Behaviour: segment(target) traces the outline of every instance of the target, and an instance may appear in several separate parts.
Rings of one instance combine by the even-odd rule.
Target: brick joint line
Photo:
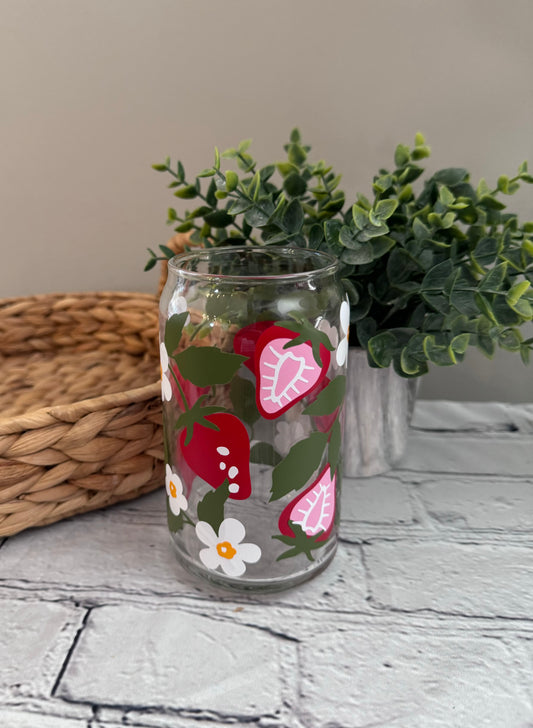
[[[58,675],[54,683],[51,693],[51,697],[55,697],[56,692],[58,689],[74,652],[76,648],[82,633],[86,626],[93,609],[93,607],[88,607],[81,624],[76,633],[59,671]]]

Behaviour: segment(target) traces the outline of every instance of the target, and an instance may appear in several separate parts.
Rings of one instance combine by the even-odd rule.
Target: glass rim
[[[217,280],[231,282],[242,282],[246,281],[265,282],[288,280],[292,281],[307,280],[314,277],[332,274],[338,271],[340,266],[339,260],[328,252],[298,247],[258,245],[250,246],[242,245],[236,246],[229,245],[210,248],[200,248],[196,250],[179,254],[168,260],[168,267],[175,273],[187,278],[199,280]],[[187,269],[183,264],[195,260],[208,260],[227,253],[237,254],[244,253],[271,254],[283,259],[302,259],[307,258],[319,262],[316,267],[303,271],[268,274],[229,274],[202,272]]]

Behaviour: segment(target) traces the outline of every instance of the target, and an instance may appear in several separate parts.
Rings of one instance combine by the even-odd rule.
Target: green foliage
[[[217,533],[224,518],[224,507],[229,495],[229,481],[226,479],[223,484],[213,491],[208,491],[202,500],[198,503],[197,510],[198,521],[204,521],[210,524],[216,533]]]
[[[188,317],[189,313],[187,311],[180,314],[174,314],[167,320],[165,328],[164,341],[167,352],[169,356],[172,356],[174,352],[177,348],[182,334],[183,328]]]
[[[251,426],[261,417],[256,405],[255,394],[255,387],[251,381],[235,375],[231,381],[230,390],[230,397],[233,407],[233,411],[237,417]]]
[[[257,442],[251,447],[250,456],[250,462],[259,464],[268,465],[274,467],[280,463],[283,458],[274,448],[269,442]]]
[[[312,432],[307,438],[294,444],[287,455],[274,469],[272,473],[272,480],[271,501],[281,498],[294,490],[298,490],[304,486],[320,465],[328,440],[327,434],[322,432]]]
[[[173,357],[177,364],[183,377],[199,387],[204,387],[229,383],[247,357],[225,352],[216,347],[189,347]]]
[[[277,321],[275,325],[289,330],[297,334],[295,338],[286,343],[283,348],[288,349],[307,342],[311,345],[314,359],[319,366],[323,364],[322,360],[321,347],[331,351],[334,349],[328,336],[314,327],[307,319],[294,315],[295,321]]]
[[[203,406],[203,402],[207,398],[206,394],[200,396],[192,406],[185,409],[176,422],[175,429],[185,428],[186,434],[184,444],[187,445],[191,442],[194,432],[195,425],[218,431],[218,426],[207,419],[207,416],[220,412],[225,411],[224,408],[215,405],[209,406]]]
[[[419,162],[431,154],[423,135],[417,132],[413,148],[401,143],[395,149],[392,170],[380,169],[373,179],[371,200],[361,194],[346,208],[344,193],[338,188],[341,178],[325,161],[310,162],[311,148],[303,143],[299,130],[294,129],[285,148],[286,159],[260,167],[249,151],[250,139],[215,156],[215,164],[189,181],[180,161],[172,168],[170,158],[152,167],[171,176],[172,193],[181,200],[197,199],[197,208],[179,215],[173,207],[167,210],[167,221],[179,232],[190,232],[191,245],[247,244],[300,246],[329,251],[341,261],[341,276],[351,303],[350,344],[365,347],[371,366],[387,367],[392,364],[398,373],[409,378],[426,373],[429,362],[444,367],[461,361],[469,345],[475,345],[490,358],[498,347],[518,352],[524,362],[529,361],[533,340],[522,337],[521,328],[533,318],[533,222],[520,222],[516,214],[509,212],[501,198],[515,193],[522,183],[533,183],[525,161],[514,176],[500,174],[493,190],[483,178],[474,188],[467,170],[460,167],[443,168],[428,176]],[[146,271],[172,252],[161,245],[162,258],[151,249]],[[221,159],[233,162],[237,169],[221,171]],[[318,362],[318,342],[314,342],[315,357]]]
[[[344,398],[346,387],[346,376],[340,375],[330,382],[317,396],[314,402],[309,405],[304,409],[303,414],[322,416],[334,413],[337,408],[341,406]]]
[[[154,170],[171,175],[170,187],[175,197],[184,200],[199,200],[198,206],[181,214],[171,207],[167,215],[167,223],[174,226],[174,231],[191,233],[191,245],[264,244],[320,247],[324,240],[323,222],[340,214],[345,202],[344,193],[337,189],[341,179],[325,162],[311,163],[308,158],[310,147],[302,144],[299,131],[294,129],[285,148],[286,159],[260,168],[249,152],[251,140],[245,140],[236,147],[215,155],[214,167],[202,170],[193,181],[187,179],[182,162],[172,167],[170,157],[164,163],[152,165]],[[161,248],[162,257],[149,248],[150,257],[144,270],[152,269],[158,261],[172,257],[172,250]],[[221,158],[236,163],[237,169],[221,170]],[[203,181],[209,186],[203,188]]]
[[[300,525],[290,521],[290,527],[294,535],[287,535],[277,534],[271,538],[278,540],[289,548],[278,557],[277,561],[298,556],[304,554],[309,561],[315,561],[312,552],[324,545],[324,541],[320,541],[323,532],[320,532],[314,536],[307,535]]]
[[[460,168],[441,169],[423,181],[419,192],[406,191],[406,182],[422,176],[423,170],[414,162],[430,154],[422,136],[418,133],[413,150],[401,144],[396,150],[394,171],[381,170],[374,180],[374,199],[365,206],[357,205],[344,215],[344,226],[335,231],[342,246],[341,261],[354,264],[342,274],[351,280],[359,295],[359,304],[351,309],[352,326],[351,343],[361,344],[368,350],[370,365],[384,367],[392,364],[398,373],[409,378],[427,372],[428,362],[441,366],[453,365],[463,359],[468,345],[476,345],[487,356],[493,356],[496,346],[519,352],[526,361],[531,345],[524,345],[519,328],[532,319],[531,290],[533,260],[529,223],[521,224],[515,214],[509,213],[498,195],[515,193],[521,182],[531,182],[525,162],[514,177],[500,176],[493,191],[483,179],[474,190],[467,170]],[[391,204],[392,213],[380,218],[376,213],[384,202]],[[384,240],[382,249],[369,247]],[[376,229],[376,220],[381,223],[381,230]]]

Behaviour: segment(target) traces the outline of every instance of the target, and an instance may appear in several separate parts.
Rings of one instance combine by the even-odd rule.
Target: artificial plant
[[[429,361],[437,365],[452,365],[462,360],[469,345],[475,345],[490,359],[498,347],[519,353],[525,363],[529,361],[533,338],[523,338],[524,325],[533,319],[533,222],[521,222],[500,198],[518,191],[521,182],[533,183],[525,161],[512,178],[502,174],[492,190],[483,178],[475,188],[466,169],[456,167],[441,169],[429,176],[419,162],[431,154],[422,134],[416,135],[413,149],[401,144],[396,147],[393,170],[380,169],[373,181],[371,199],[360,194],[347,206],[345,194],[338,188],[341,178],[323,161],[309,162],[310,146],[304,145],[296,128],[285,146],[286,160],[260,168],[249,152],[250,140],[220,154],[216,149],[214,165],[188,181],[181,161],[173,168],[170,159],[153,167],[172,176],[170,186],[180,200],[195,200],[196,207],[180,215],[172,206],[168,211],[168,221],[179,232],[189,232],[191,245],[216,246],[234,244],[289,245],[329,251],[340,260],[342,278],[351,303],[350,344],[366,348],[371,366],[387,367],[392,363],[397,373],[408,378],[426,373]],[[151,250],[146,269],[153,267],[157,260],[175,255],[166,245],[160,245],[161,257]],[[221,157],[235,161],[237,169],[221,170]],[[210,180],[204,191],[203,178]]]

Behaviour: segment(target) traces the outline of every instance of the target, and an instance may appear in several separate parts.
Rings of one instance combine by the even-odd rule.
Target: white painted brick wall
[[[94,513],[57,523],[53,527],[23,533],[7,542],[2,548],[0,554],[2,581],[13,587],[19,586],[21,573],[26,581],[88,599],[91,603],[109,598],[114,594],[127,595],[157,594],[161,597],[179,597],[198,593],[215,598],[228,593],[210,585],[205,585],[196,578],[185,573],[178,564],[171,548],[166,523],[164,491],[158,494],[159,525],[145,525],[118,518],[111,520],[109,515],[113,510]],[[313,581],[302,585],[298,591],[292,590],[266,598],[281,604],[299,606],[302,600],[314,608],[325,606],[342,610],[360,608],[365,605],[364,571],[359,551],[347,553],[342,545],[336,557],[336,570],[328,569]],[[40,549],[35,549],[35,538],[40,540]],[[349,591],[344,587],[347,582],[354,586]]]
[[[415,472],[493,475],[504,473],[508,476],[530,477],[533,472],[533,449],[531,437],[507,433],[499,435],[491,433],[475,437],[468,434],[461,436],[441,435],[413,432],[406,455],[400,467],[403,470],[411,470]]]
[[[300,709],[304,724],[316,726],[338,725],[344,728],[365,728],[369,726],[383,726],[398,728],[424,728],[476,727],[526,728],[533,717],[531,705],[527,692],[521,684],[521,675],[511,650],[499,640],[479,637],[475,639],[453,635],[415,634],[404,628],[382,630],[352,629],[320,634],[303,647],[302,683]]]
[[[533,509],[532,504],[533,478],[522,481],[481,477],[477,480],[466,478],[447,477],[428,481],[420,484],[416,490],[429,516],[446,528],[461,529],[466,532],[470,531],[491,530],[502,535],[511,532],[533,532]]]
[[[412,523],[414,518],[413,511],[406,485],[397,479],[385,476],[375,476],[370,478],[354,479],[346,479],[343,483],[342,514],[342,527],[349,522],[365,522],[377,524],[401,524]]]
[[[28,695],[40,697],[50,695],[66,654],[83,620],[84,610],[50,602],[21,601],[4,598],[0,602],[0,702],[12,695]]]
[[[94,608],[58,689],[59,696],[72,701],[129,706],[133,708],[156,708],[160,706],[183,711],[210,711],[217,714],[250,718],[279,713],[282,706],[282,690],[280,657],[276,638],[262,630],[245,627],[177,610],[145,609],[129,606]]]
[[[163,490],[133,502],[12,537],[0,544],[0,728],[212,728],[216,726],[283,728],[533,728],[533,406],[419,402],[406,458],[399,469],[379,477],[344,481],[340,548],[331,566],[313,580],[293,590],[271,595],[238,595],[217,589],[185,573],[173,556],[166,531]]]
[[[375,543],[364,547],[366,565],[369,573],[372,601],[378,607],[409,611],[428,610],[451,614],[529,619],[533,616],[533,549],[524,547],[498,546],[477,544],[427,543],[411,544],[397,542],[393,543]]]
[[[52,715],[46,715],[41,712],[31,712],[23,713],[19,710],[15,709],[6,709],[4,710],[0,708],[0,725],[3,728],[86,728],[88,721],[87,719],[81,721]]]

